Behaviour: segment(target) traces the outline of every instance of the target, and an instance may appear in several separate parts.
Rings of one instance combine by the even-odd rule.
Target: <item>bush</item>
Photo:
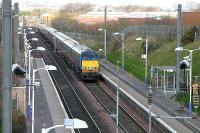
[[[25,115],[20,112],[20,111],[16,109],[16,100],[13,100],[12,116],[12,123],[13,121],[12,128],[12,133],[25,133],[27,131],[26,120]]]
[[[24,115],[22,114],[18,114],[14,116],[13,117],[13,126],[12,133],[25,133],[26,131],[26,119]]]
[[[189,43],[193,43],[195,38],[195,34],[197,31],[197,30],[196,26],[194,26],[189,30],[182,36],[181,41],[183,45],[187,45]]]
[[[176,97],[176,101],[177,101],[185,106],[187,106],[189,101],[189,94],[187,93],[179,93]]]
[[[161,40],[156,39],[151,37],[149,37],[148,42],[148,51],[149,53],[161,47],[162,43]],[[145,54],[146,48],[146,41],[143,41],[141,47],[143,49],[143,53]]]

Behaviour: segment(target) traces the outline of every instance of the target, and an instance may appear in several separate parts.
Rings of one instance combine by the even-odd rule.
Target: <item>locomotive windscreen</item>
[[[94,52],[90,51],[85,51],[87,52],[82,52],[81,55],[82,60],[98,60],[98,54]]]

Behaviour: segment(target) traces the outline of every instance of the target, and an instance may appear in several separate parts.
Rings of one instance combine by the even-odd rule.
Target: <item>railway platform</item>
[[[36,82],[40,82],[40,86],[36,87],[35,92],[35,133],[41,133],[41,129],[44,128],[48,128],[57,125],[63,125],[65,117],[66,118],[68,118],[57,92],[55,87],[52,81],[48,71],[42,70],[40,70],[36,72]],[[66,132],[64,133],[69,133],[74,132],[70,129],[66,129],[63,127],[58,127],[48,132],[51,133],[61,133]],[[41,68],[45,67],[44,66],[44,62],[42,58],[35,58],[34,61],[34,69]],[[29,120],[28,125],[28,133],[31,133],[31,123]]]
[[[154,91],[154,102],[151,108],[153,113],[157,116],[163,116],[162,118],[160,117],[161,120],[171,127],[172,131],[183,133],[199,133],[200,131],[200,120],[199,118],[195,119],[190,118],[188,119],[178,119],[172,118],[176,116],[179,117],[188,117],[188,111],[180,111],[180,106],[176,104],[169,99],[165,99],[164,94],[160,91]],[[116,66],[115,66],[107,61],[108,62],[101,61],[101,68],[100,72],[110,80],[116,83],[117,77],[119,78],[119,86],[122,92],[130,96],[146,107],[148,110],[149,106],[147,102],[147,94],[148,90],[145,89],[145,87],[144,83],[131,76],[127,73],[126,72],[121,70],[117,71]]]

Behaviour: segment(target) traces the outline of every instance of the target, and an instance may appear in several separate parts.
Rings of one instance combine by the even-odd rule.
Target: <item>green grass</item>
[[[0,121],[0,132],[2,132],[2,121]]]
[[[144,63],[143,63],[139,60],[136,58],[129,55],[125,55],[125,60],[124,64],[125,62],[124,68],[127,72],[133,76],[134,76],[141,80],[142,82],[144,78]],[[117,65],[117,61],[119,61],[120,62],[119,66],[120,65],[121,68],[121,61],[122,60],[121,55],[121,51],[116,52],[108,53],[108,60],[112,63],[116,65]]]
[[[176,101],[178,101],[180,103],[185,106],[188,106],[189,100],[189,93],[181,93],[176,97]]]

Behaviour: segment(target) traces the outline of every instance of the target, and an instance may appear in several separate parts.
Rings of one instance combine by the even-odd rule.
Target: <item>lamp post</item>
[[[116,32],[117,33],[112,34],[115,38],[116,39],[117,39],[118,43],[119,41],[122,46],[122,70],[124,70],[124,47],[125,49],[124,42],[124,34]],[[122,43],[116,36],[116,35],[120,35],[122,38]]]
[[[189,114],[191,117],[192,113],[192,55],[193,51],[200,50],[200,47],[196,49],[191,50],[185,49],[182,47],[179,47],[175,48],[175,51],[188,51],[190,53],[189,56],[191,61],[190,64],[190,78],[189,78],[190,80],[189,85],[190,83],[190,87],[189,100]]]
[[[27,40],[26,38],[24,42],[25,54],[25,65],[26,75],[27,77],[28,69],[28,49],[32,47],[29,45],[28,46],[28,41],[32,41],[30,40],[34,41],[38,41],[38,39],[36,38],[32,38]]]
[[[26,45],[27,47],[27,42],[30,40],[34,41],[38,41],[38,39],[36,38],[32,38],[27,40],[26,38],[26,34],[34,34],[36,32],[31,31],[27,33],[26,32],[26,30],[29,29],[27,30],[32,30],[32,28],[27,28],[27,29],[23,29],[24,30],[23,33],[22,32],[18,32],[18,34],[25,34],[24,35],[24,44],[25,54],[24,52],[25,56],[25,68],[27,71],[27,57],[26,59],[27,55],[27,48]],[[18,30],[22,30],[21,26],[20,28],[19,26]]]
[[[28,72],[28,61],[29,55],[28,50],[32,47],[26,43],[29,43],[27,42],[32,40],[33,41],[38,41],[38,39],[36,38],[32,38],[27,40],[25,36],[26,32],[25,34],[25,29],[24,30],[25,35],[24,33],[24,40],[25,38],[24,43],[25,54],[24,52],[25,56],[25,63],[23,64],[25,64],[26,78],[26,90],[29,88],[27,87],[31,84],[28,85],[29,80],[28,82],[29,79],[27,74],[31,74],[29,73]],[[28,107],[27,114],[29,118],[30,114],[29,116],[30,109],[30,105],[29,107],[30,103],[30,99],[28,103]],[[30,97],[30,91],[28,94],[28,97]]]
[[[152,82],[154,71],[154,67],[151,66],[151,73],[150,84],[148,93],[147,97],[148,95],[147,100],[148,98],[149,112],[149,126],[148,133],[151,133],[151,119],[152,115],[151,114],[151,110],[153,102],[153,95],[152,86]]]
[[[118,129],[119,119],[119,79],[117,75],[117,91],[116,102],[117,100],[116,109],[116,133],[118,133]],[[118,68],[119,61],[117,61],[117,73],[119,69]]]
[[[35,73],[40,70],[44,69],[45,70],[56,70],[58,69],[54,66],[50,65],[46,65],[42,68],[34,69],[33,72],[32,89],[32,133],[34,133],[34,121],[35,123],[34,116],[34,104],[35,92],[34,94],[35,86]]]
[[[36,38],[32,38],[27,40],[26,38],[24,42],[25,52],[25,69],[27,74],[28,68],[27,70],[28,66],[28,58],[27,60],[28,56],[27,53],[28,55],[28,49],[32,47],[29,45],[28,46],[28,41],[38,41],[38,39]]]
[[[51,127],[44,129],[46,128],[42,128],[42,133],[47,133],[51,130],[59,127],[64,127],[70,129],[77,129],[84,128],[88,128],[88,126],[86,122],[82,120],[76,119],[70,119],[66,118],[65,120],[64,118],[64,125],[58,125]]]
[[[145,42],[145,55],[141,55],[143,56],[141,57],[145,59],[145,88],[147,91],[147,81],[148,71],[147,73],[148,65],[148,34],[145,40],[144,38]],[[140,41],[144,39],[140,37],[141,38],[136,38],[137,41]]]
[[[36,50],[43,51],[46,49],[42,47],[38,47],[35,49],[30,49],[32,50],[28,49],[29,53],[28,51],[29,54],[28,55],[29,62],[28,69],[29,70],[28,75],[29,82],[28,95],[28,108],[27,115],[29,119],[31,118],[30,115],[31,109],[30,94],[31,86],[30,88],[31,82],[31,52]]]
[[[107,48],[106,50],[107,46],[106,45],[107,41],[106,43],[107,38],[106,40],[107,33],[106,29],[98,29],[98,31],[104,31],[104,60],[106,64],[107,58]]]

